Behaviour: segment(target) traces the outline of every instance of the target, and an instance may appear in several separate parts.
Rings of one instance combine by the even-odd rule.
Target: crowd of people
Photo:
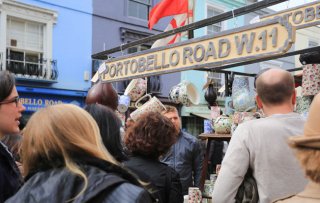
[[[83,108],[70,104],[60,104],[46,107],[34,113],[23,128],[19,129],[21,116],[25,108],[20,102],[13,75],[7,71],[0,71],[0,202],[106,202],[143,202],[178,203],[183,202],[183,196],[188,194],[188,187],[199,187],[204,157],[204,151],[199,140],[181,129],[181,120],[177,108],[168,105],[163,112],[147,112],[134,121],[129,120],[124,127],[113,109],[99,103],[89,104]],[[259,74],[255,82],[257,106],[263,114],[263,118],[245,122],[236,128],[222,162],[221,167],[213,192],[213,203],[236,202],[237,191],[245,179],[247,172],[251,169],[258,193],[258,201],[262,203],[277,202],[320,202],[320,159],[320,93],[314,98],[307,121],[294,111],[296,96],[293,77],[289,72],[279,69],[269,69]]]

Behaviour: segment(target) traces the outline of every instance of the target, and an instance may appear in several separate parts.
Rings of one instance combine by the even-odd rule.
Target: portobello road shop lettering
[[[48,106],[57,104],[61,104],[64,102],[60,100],[47,99],[43,99],[27,98],[20,98],[20,102],[24,105],[32,105],[43,106],[41,105]]]
[[[287,22],[282,21],[278,18],[223,32],[216,35],[212,35],[194,39],[167,46],[156,48],[117,58],[108,60],[100,66],[98,71],[100,79],[104,82],[111,82],[162,74],[186,70],[208,67],[213,68],[225,64],[276,55],[284,53],[290,48],[295,39],[295,29]]]
[[[47,106],[51,106],[52,105],[66,103],[62,100],[58,99],[40,98],[36,98],[21,96],[20,99],[21,104],[25,105],[26,111],[33,112],[38,110]]]
[[[83,106],[84,104],[83,98],[70,97],[66,96],[62,97],[58,95],[57,96],[45,95],[41,95],[43,96],[27,94],[22,93],[21,95],[20,93],[20,101],[22,105],[26,108],[26,112],[34,112],[45,107],[58,104],[69,103],[80,106]]]
[[[276,17],[280,17],[289,22],[298,29],[299,29],[316,25],[320,24],[320,1],[315,1],[315,2],[292,8],[279,12],[270,15],[266,15],[261,17],[261,20],[269,20]]]

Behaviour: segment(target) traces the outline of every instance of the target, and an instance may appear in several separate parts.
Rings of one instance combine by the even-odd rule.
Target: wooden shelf
[[[231,139],[231,135],[229,134],[213,134],[203,133],[198,136],[202,139],[205,139],[216,140],[221,141],[229,141]]]

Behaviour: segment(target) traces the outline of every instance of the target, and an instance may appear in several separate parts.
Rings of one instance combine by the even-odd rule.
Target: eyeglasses
[[[15,102],[16,103],[16,107],[18,107],[19,101],[19,96],[17,96],[13,98],[8,100],[3,100],[5,101],[0,102],[0,106],[2,104],[7,104]]]

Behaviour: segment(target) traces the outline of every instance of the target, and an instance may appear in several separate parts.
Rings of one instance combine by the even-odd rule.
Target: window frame
[[[137,19],[147,21],[149,20],[149,13],[151,9],[152,4],[152,0],[146,0],[150,2],[149,3],[145,3],[140,0],[128,0],[127,3],[127,15],[128,17]],[[147,15],[145,20],[145,18],[141,18],[138,16],[130,15],[130,2],[135,3],[139,5],[143,5],[147,7]]]
[[[10,62],[14,61],[8,57],[12,57],[8,54],[12,52],[19,52],[23,55],[23,59],[15,60],[15,62],[19,63],[23,63],[24,68],[26,69],[26,65],[30,67],[33,66],[37,66],[38,70],[41,69],[46,69],[42,73],[38,75],[40,79],[45,79],[52,80],[52,75],[56,68],[53,64],[52,53],[53,53],[52,46],[53,41],[52,37],[53,33],[53,26],[57,21],[57,12],[55,11],[27,4],[14,1],[3,0],[2,5],[0,9],[0,17],[1,21],[0,34],[2,36],[0,40],[0,53],[3,52],[1,61],[4,70],[8,69]],[[29,47],[25,44],[21,47],[22,46],[13,46],[17,41],[12,44],[11,40],[7,39],[9,36],[8,23],[10,19],[22,22],[25,30],[23,32],[25,36],[16,39],[19,40],[28,37],[26,27],[28,23],[31,29],[35,25],[41,27],[42,30],[40,34],[43,37],[36,36],[41,42],[37,47],[30,44]],[[28,55],[32,56],[34,59],[33,61],[28,61]],[[32,30],[29,34],[32,40]],[[24,77],[29,78],[27,73]],[[35,57],[37,57],[37,61],[36,61]]]
[[[209,18],[208,14],[208,10],[210,6],[213,10],[221,11],[221,13],[224,13],[225,11],[225,9],[221,7],[217,6],[207,2],[205,9],[205,14],[206,18]],[[220,28],[221,30],[219,32],[223,31],[224,29],[225,31],[225,22],[220,22],[218,23],[212,24],[211,26],[221,27]],[[207,27],[206,25],[205,30],[206,35],[211,34],[217,33],[217,32],[209,33],[208,29],[208,25]],[[210,17],[212,17],[211,15]],[[218,25],[219,24],[221,25]]]
[[[218,95],[220,97],[219,90],[224,84],[224,78],[222,73],[214,73],[214,75],[210,75],[210,78],[214,80],[214,88]],[[224,13],[226,9],[224,7],[218,6],[215,5],[210,2],[206,2],[205,11],[205,15],[207,19],[208,17],[208,11],[209,7],[210,7],[216,10],[221,11],[221,13]],[[226,29],[226,23],[224,22],[220,22],[221,26],[219,27],[221,28],[220,32]],[[208,33],[208,26],[206,26],[205,29],[205,35],[207,35],[217,33],[217,32],[212,33]],[[215,25],[217,24],[213,24],[213,26]],[[209,75],[208,73],[207,78]]]

